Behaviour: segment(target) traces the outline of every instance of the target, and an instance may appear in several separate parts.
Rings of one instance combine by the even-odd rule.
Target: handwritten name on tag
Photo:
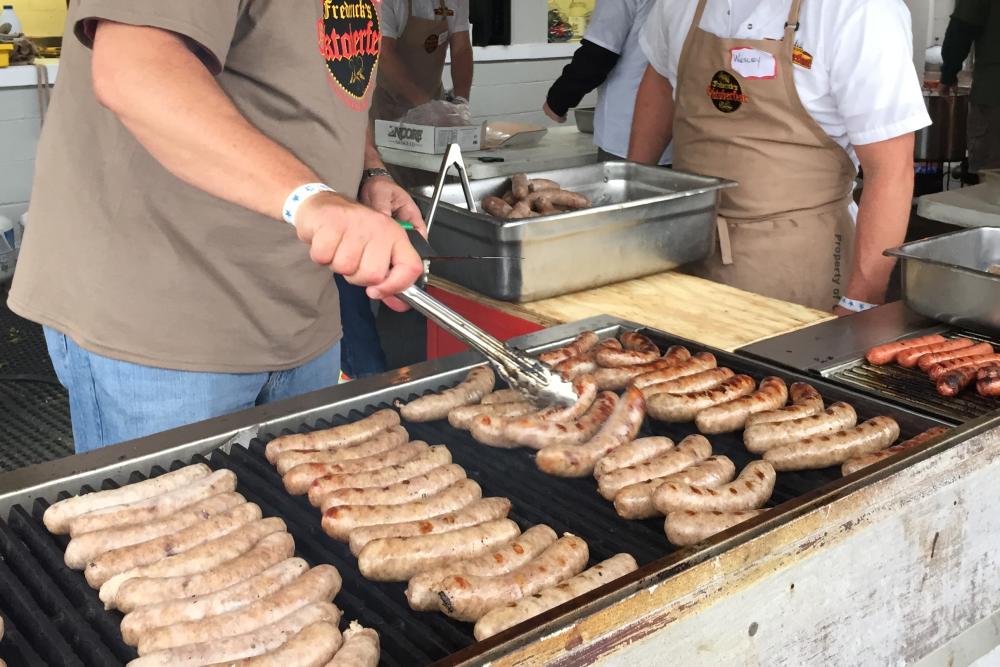
[[[777,65],[775,57],[768,52],[748,47],[739,47],[731,49],[731,68],[744,79],[772,79],[776,77],[777,71]]]

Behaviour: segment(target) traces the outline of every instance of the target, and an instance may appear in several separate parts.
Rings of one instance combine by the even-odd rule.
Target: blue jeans
[[[342,364],[345,374],[352,379],[367,377],[385,372],[387,364],[385,355],[381,345],[370,300],[367,296],[364,288],[349,284],[339,274],[334,276],[339,291],[341,318],[343,330],[342,353]]]
[[[299,367],[285,371],[253,373],[218,373],[169,370],[115,360],[86,351],[65,335],[46,327],[44,332],[49,353],[60,381],[69,393],[75,452],[80,453],[275,401],[289,398],[338,384],[340,364],[340,344],[335,345],[318,357]]]

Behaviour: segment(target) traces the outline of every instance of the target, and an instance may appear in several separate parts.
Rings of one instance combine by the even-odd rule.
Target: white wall
[[[27,209],[34,169],[36,145],[40,130],[37,90],[33,87],[0,88],[0,156],[0,215],[16,221]]]

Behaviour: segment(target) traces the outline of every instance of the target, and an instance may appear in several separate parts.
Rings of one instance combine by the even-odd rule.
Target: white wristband
[[[876,304],[872,304],[852,299],[845,297],[841,297],[838,305],[843,308],[852,312],[859,313],[876,307]]]
[[[295,189],[288,197],[285,202],[283,209],[283,217],[284,221],[294,226],[296,214],[303,203],[312,197],[322,192],[336,192],[333,188],[321,183],[309,183],[301,186]]]

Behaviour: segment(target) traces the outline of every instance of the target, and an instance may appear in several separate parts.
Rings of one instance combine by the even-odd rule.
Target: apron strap
[[[718,237],[719,237],[721,261],[723,265],[731,265],[734,263],[732,249],[732,244],[729,232],[727,219],[717,215],[717,221],[716,221]]]
[[[790,55],[794,52],[795,33],[799,30],[800,25],[799,19],[802,0],[792,0],[789,14],[785,24],[783,42],[783,50]]]
[[[684,43],[678,63],[678,71],[676,86],[679,91],[681,84],[681,78],[680,73],[685,71],[691,44],[694,36],[698,31],[707,4],[707,0],[699,0],[691,25],[685,39]]]

